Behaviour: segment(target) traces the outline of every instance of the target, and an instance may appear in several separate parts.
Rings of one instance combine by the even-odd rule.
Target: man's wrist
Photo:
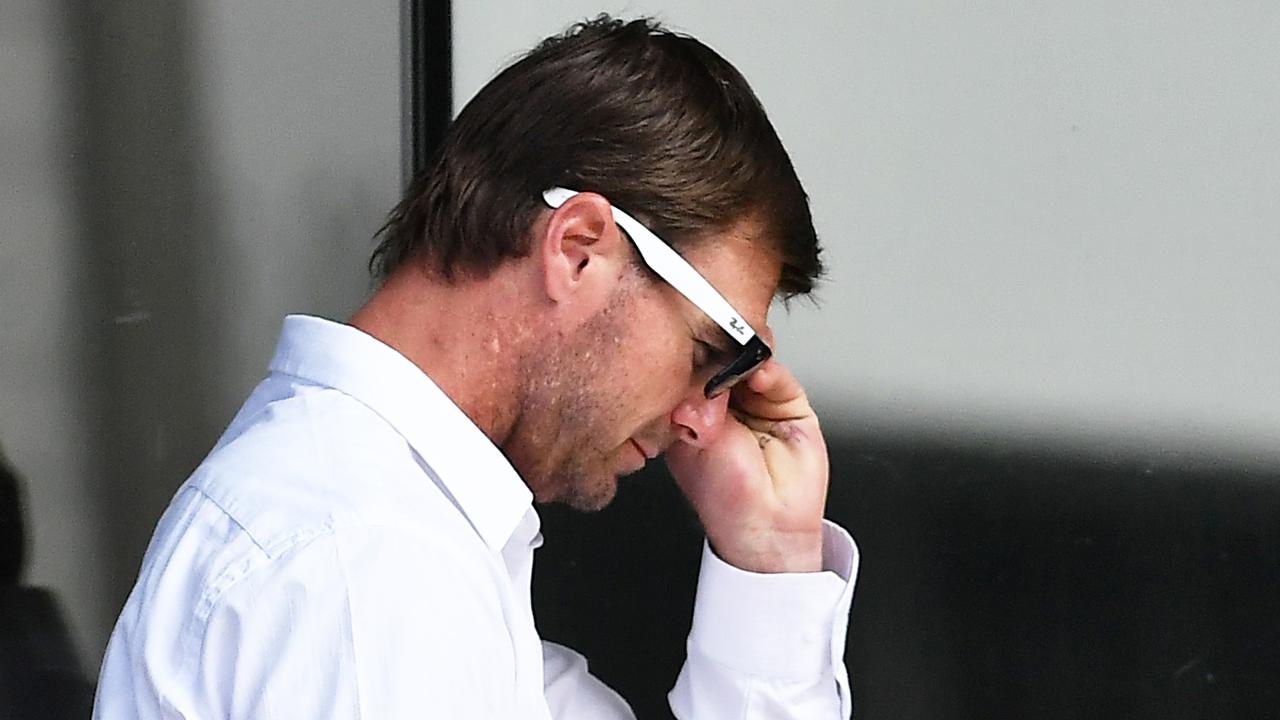
[[[752,543],[722,543],[709,537],[709,542],[713,551],[725,563],[744,571],[762,574],[819,572],[823,569],[823,532],[821,526],[812,532],[772,533],[768,537],[754,538]]]

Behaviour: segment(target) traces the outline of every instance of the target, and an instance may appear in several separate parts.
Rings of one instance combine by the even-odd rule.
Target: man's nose
[[[712,399],[707,399],[700,391],[684,400],[676,407],[671,416],[672,422],[675,427],[677,439],[688,444],[701,448],[705,447],[715,440],[725,423],[730,393],[724,393]]]

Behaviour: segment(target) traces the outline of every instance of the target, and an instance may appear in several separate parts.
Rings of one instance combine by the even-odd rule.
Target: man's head
[[[371,267],[384,277],[405,262],[418,262],[445,278],[485,275],[504,260],[524,256],[530,251],[529,228],[543,210],[542,191],[558,186],[599,193],[627,210],[679,250],[751,216],[761,226],[761,240],[774,246],[784,266],[780,290],[789,295],[808,292],[822,268],[805,192],[761,104],[739,72],[716,53],[693,38],[666,31],[649,20],[619,21],[602,16],[547,40],[496,76],[470,101],[451,126],[429,169],[417,178],[385,227]]]
[[[804,190],[765,112],[742,76],[720,56],[693,38],[672,33],[647,20],[624,22],[600,17],[547,40],[495,77],[459,114],[428,170],[418,177],[384,229],[370,267],[385,278],[409,269],[444,284],[483,282],[513,266],[535,267],[553,305],[538,349],[521,354],[510,430],[495,439],[541,500],[562,500],[581,507],[601,507],[613,494],[616,479],[676,438],[695,440],[723,420],[727,398],[707,399],[699,393],[711,366],[695,368],[710,346],[723,348],[728,339],[704,313],[638,261],[635,249],[613,220],[611,208],[620,208],[678,251],[758,330],[764,329],[770,299],[809,292],[821,271],[819,249]],[[582,192],[553,211],[542,194],[556,186]]]

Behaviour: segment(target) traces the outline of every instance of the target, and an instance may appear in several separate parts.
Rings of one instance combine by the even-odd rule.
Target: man
[[[807,292],[822,268],[806,196],[762,108],[738,72],[706,46],[643,21],[624,23],[602,17],[543,43],[483,88],[452,125],[437,159],[391,216],[373,262],[384,283],[347,325],[298,316],[288,318],[269,374],[163,516],[108,648],[97,697],[97,718],[630,718],[627,703],[588,674],[582,657],[539,639],[531,614],[528,585],[540,528],[532,500],[598,510],[613,498],[618,480],[661,452],[707,532],[688,659],[669,698],[679,718],[848,717],[851,701],[841,655],[857,557],[849,535],[822,520],[828,465],[819,425],[798,383],[769,353],[766,315],[773,296]]]

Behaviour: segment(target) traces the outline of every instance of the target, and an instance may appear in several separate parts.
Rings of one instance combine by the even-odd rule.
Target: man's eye
[[[692,362],[692,366],[695,373],[701,373],[707,370],[715,353],[715,349],[706,343],[701,341],[695,341]]]
[[[724,349],[700,340],[695,340],[695,346],[693,354],[693,370],[696,375],[708,377],[716,371],[731,362],[732,356]]]

